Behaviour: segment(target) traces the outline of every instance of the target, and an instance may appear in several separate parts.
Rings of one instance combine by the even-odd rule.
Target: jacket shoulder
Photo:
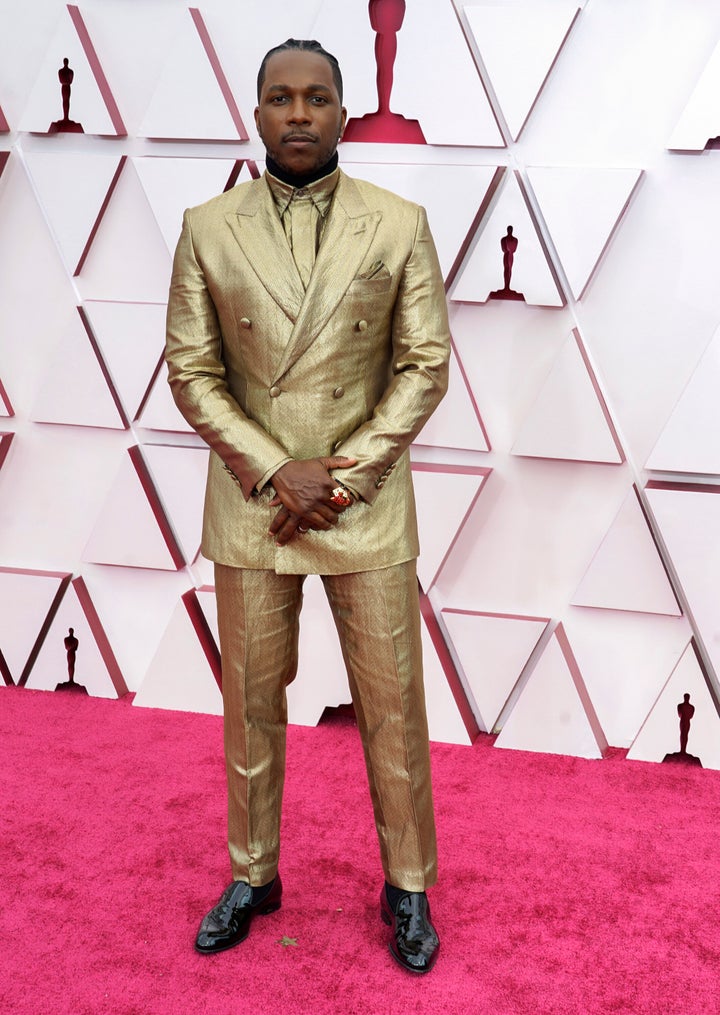
[[[396,213],[403,213],[417,215],[421,206],[387,189],[365,180],[343,174],[346,186],[354,186],[357,191],[369,208],[384,210],[385,209],[392,210]]]
[[[222,216],[229,212],[236,211],[240,204],[249,197],[257,193],[262,193],[266,185],[262,178],[243,182],[234,186],[221,194],[215,196],[206,201],[187,210],[187,214],[194,219],[203,219],[207,217]]]

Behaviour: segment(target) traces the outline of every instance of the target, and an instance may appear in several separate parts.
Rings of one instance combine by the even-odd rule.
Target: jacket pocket
[[[375,275],[369,278],[360,276],[355,278],[350,284],[348,288],[348,294],[353,297],[376,296],[382,293],[392,290],[393,284],[393,278],[389,271],[383,266],[381,270]]]

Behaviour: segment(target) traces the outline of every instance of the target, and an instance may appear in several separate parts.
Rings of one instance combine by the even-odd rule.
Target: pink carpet
[[[419,979],[396,967],[389,955],[377,903],[381,877],[357,731],[348,719],[311,729],[290,727],[282,870],[286,897],[281,911],[255,921],[247,942],[216,957],[198,956],[192,946],[199,920],[230,878],[225,850],[225,800],[219,718],[132,708],[129,698],[115,702],[4,687],[0,692],[2,747],[2,852],[0,1004],[1,1012],[133,1015],[203,1013],[494,1013],[498,1015],[605,1015],[713,1015],[720,1010],[720,772],[627,762],[620,752],[602,762],[501,751],[483,737],[473,748],[432,746],[442,878],[430,896],[442,947],[436,970]]]

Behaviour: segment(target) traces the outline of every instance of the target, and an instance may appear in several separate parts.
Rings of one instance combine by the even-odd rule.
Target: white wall
[[[431,730],[435,739],[469,742],[452,693],[465,695],[480,730],[501,730],[497,745],[600,757],[609,743],[651,761],[679,748],[675,706],[687,689],[697,709],[688,749],[710,767],[720,767],[717,697],[720,662],[720,412],[715,394],[720,376],[718,151],[698,150],[720,131],[720,99],[709,85],[719,73],[720,7],[712,0],[604,0],[471,4],[448,0],[408,0],[395,69],[393,109],[419,121],[428,145],[344,143],[340,159],[348,172],[380,183],[426,205],[448,281],[455,350],[451,394],[414,449],[423,554],[418,571],[456,667],[428,634],[425,647]],[[15,435],[0,444],[0,647],[5,680],[50,688],[66,677],[62,639],[72,624],[80,639],[76,677],[95,694],[137,691],[136,704],[219,710],[212,665],[212,568],[197,555],[205,451],[174,413],[162,374],[145,398],[159,362],[170,259],[183,208],[221,191],[237,159],[263,163],[252,115],[256,69],[265,50],[288,36],[319,38],[342,62],[350,117],[375,108],[375,64],[366,0],[295,0],[269,9],[257,0],[206,0],[194,16],[180,0],[89,0],[70,10],[57,0],[0,1],[0,106],[11,130],[0,135],[0,153],[11,152],[0,182],[0,433]],[[347,699],[327,610],[310,581],[298,683],[290,695],[294,721],[315,722],[324,707]],[[50,122],[61,116],[57,69],[66,55],[76,71],[70,112],[86,133],[47,135]],[[487,300],[502,284],[500,241],[510,223],[519,239],[511,283],[527,301]],[[198,28],[213,40],[214,62]]]

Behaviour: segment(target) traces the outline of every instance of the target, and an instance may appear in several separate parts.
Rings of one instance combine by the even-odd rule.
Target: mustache
[[[287,142],[293,140],[301,140],[306,141],[315,142],[319,139],[316,135],[305,132],[292,131],[282,136],[282,141]]]

